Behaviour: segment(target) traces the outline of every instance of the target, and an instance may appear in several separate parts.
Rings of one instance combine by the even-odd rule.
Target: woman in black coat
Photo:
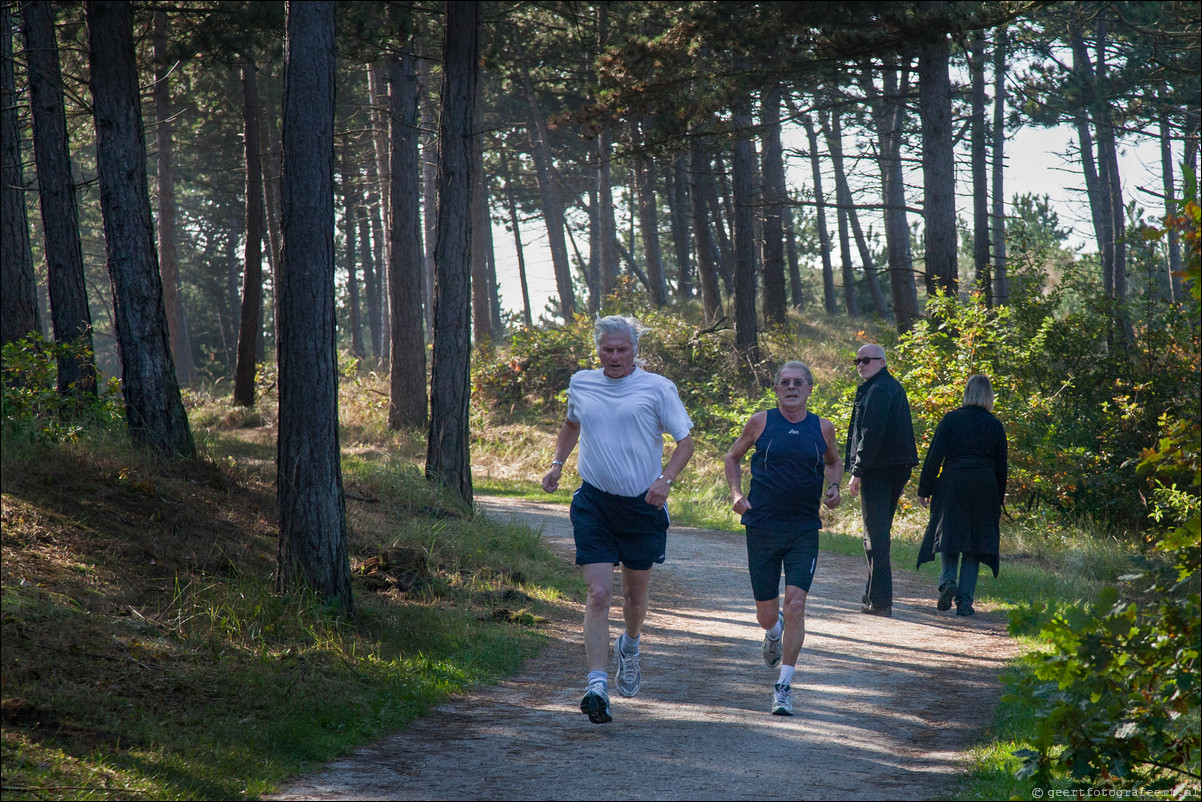
[[[1007,441],[1003,425],[993,416],[994,393],[988,376],[977,374],[969,378],[964,395],[963,406],[946,414],[940,422],[924,462],[917,491],[920,503],[930,507],[930,518],[916,564],[933,561],[935,552],[941,555],[943,568],[939,580],[938,610],[947,611],[954,599],[960,616],[973,616],[973,602],[979,568],[982,563],[992,569],[995,579],[999,570],[999,521],[1008,476]]]

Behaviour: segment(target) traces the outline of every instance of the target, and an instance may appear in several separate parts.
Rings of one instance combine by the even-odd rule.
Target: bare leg
[[[785,595],[783,648],[782,665],[795,666],[801,648],[805,638],[805,607],[807,592],[795,586],[786,585]]]
[[[611,603],[613,566],[608,562],[583,565],[583,573],[588,589],[583,631],[587,664],[590,671],[607,671],[609,656],[609,614]]]
[[[630,638],[638,638],[648,610],[649,602],[649,586],[651,574],[651,570],[634,570],[622,565],[621,569],[623,580],[623,614],[626,635]]]

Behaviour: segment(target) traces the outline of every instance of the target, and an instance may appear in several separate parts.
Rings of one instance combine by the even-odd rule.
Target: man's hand
[[[662,475],[652,483],[645,496],[645,502],[659,509],[662,509],[667,499],[670,492],[670,485]]]
[[[558,464],[553,464],[550,470],[543,478],[542,483],[542,489],[548,493],[554,493],[558,488],[559,482],[562,472],[562,466]]]
[[[919,503],[925,508],[929,508],[930,497],[925,497],[919,496],[918,499]]]
[[[859,495],[860,483],[860,476],[853,476],[849,483],[849,491],[853,497],[857,497]]]
[[[833,508],[838,507],[841,502],[841,498],[840,489],[838,484],[830,484],[827,489],[823,501],[828,508]]]
[[[751,509],[750,503],[742,493],[738,493],[733,499],[732,506],[733,511],[739,514],[743,514]]]

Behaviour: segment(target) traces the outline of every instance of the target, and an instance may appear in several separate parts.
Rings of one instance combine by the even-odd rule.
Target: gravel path
[[[654,569],[642,654],[642,691],[634,700],[611,693],[613,723],[593,726],[578,708],[586,676],[579,621],[572,623],[515,678],[456,697],[409,727],[282,788],[276,799],[539,800],[612,799],[696,800],[769,799],[857,800],[947,798],[967,747],[987,723],[1001,692],[997,676],[1018,648],[1006,635],[1004,614],[982,609],[971,619],[934,611],[934,572],[894,571],[894,618],[861,615],[859,607],[866,571],[863,559],[822,553],[807,604],[807,635],[794,681],[794,718],[768,715],[776,671],[763,667],[742,535],[676,527],[669,531],[668,562]],[[573,552],[566,507],[512,499],[480,498],[476,503],[490,515],[515,517],[541,529],[546,542],[570,560]],[[620,607],[612,610],[613,636],[620,632]]]

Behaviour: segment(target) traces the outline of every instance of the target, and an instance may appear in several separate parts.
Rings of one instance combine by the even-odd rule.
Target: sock
[[[778,680],[778,684],[789,686],[791,683],[795,670],[795,666],[790,666],[781,664],[780,671]]]
[[[782,621],[778,618],[777,622],[771,629],[767,630],[767,636],[772,640],[779,640],[783,634],[783,628]]]
[[[588,675],[588,686],[598,682],[599,682],[608,687],[607,676],[607,671],[591,671]]]
[[[639,652],[639,648],[640,638],[631,638],[627,633],[622,634],[620,644],[620,649],[621,653],[630,656]]]

